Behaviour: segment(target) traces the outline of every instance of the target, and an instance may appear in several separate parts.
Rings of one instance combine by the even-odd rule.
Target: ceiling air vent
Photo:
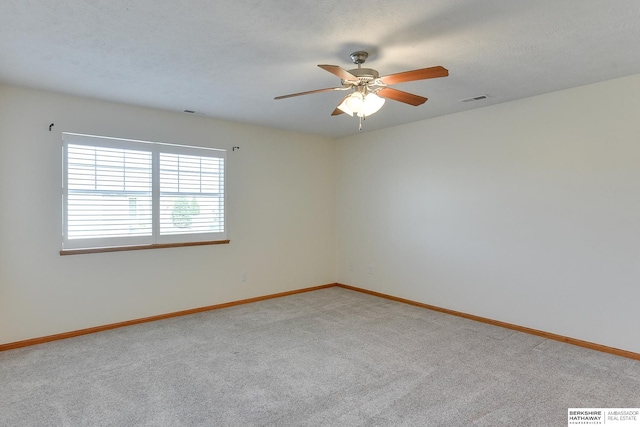
[[[489,97],[486,95],[480,95],[478,96],[461,100],[461,102],[470,102],[482,100],[486,99]]]

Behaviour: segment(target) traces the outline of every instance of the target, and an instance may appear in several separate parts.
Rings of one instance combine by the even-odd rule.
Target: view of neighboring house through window
[[[226,239],[224,177],[226,152],[222,150],[63,133],[63,219],[63,249],[92,248],[217,240]]]

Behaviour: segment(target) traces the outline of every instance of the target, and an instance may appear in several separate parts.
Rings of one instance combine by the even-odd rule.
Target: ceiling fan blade
[[[277,100],[304,95],[305,95],[317,93],[333,91],[342,90],[348,89],[349,88],[341,87],[334,87],[332,88],[327,88],[296,93],[280,96],[273,98]]]
[[[348,81],[359,81],[358,77],[355,76],[342,68],[338,66],[332,65],[317,65],[321,68],[339,77],[343,80]]]
[[[427,98],[402,91],[392,88],[387,87],[383,88],[376,92],[377,95],[384,98],[390,99],[408,104],[415,106],[421,105],[427,101]]]
[[[389,85],[406,82],[442,77],[449,76],[448,70],[439,65],[434,67],[426,68],[393,74],[381,77],[378,79],[383,83]]]

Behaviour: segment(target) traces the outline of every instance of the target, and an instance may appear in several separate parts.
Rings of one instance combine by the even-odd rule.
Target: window
[[[131,247],[142,248],[202,242],[215,243],[226,243],[225,212],[225,163],[226,151],[222,150],[64,133],[63,138],[63,250]]]

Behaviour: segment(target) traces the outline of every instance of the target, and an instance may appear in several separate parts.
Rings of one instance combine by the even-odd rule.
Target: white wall
[[[640,75],[354,136],[339,141],[191,116],[0,85],[0,344],[89,327],[322,284],[338,282],[640,353],[640,197]],[[59,256],[61,223],[61,131],[239,149],[228,153],[229,245],[66,256]],[[248,282],[241,282],[242,271],[248,271]]]
[[[640,75],[634,76],[479,109],[343,139],[338,148],[337,281],[417,301],[640,353],[640,150]]]
[[[0,344],[84,328],[334,282],[335,268],[335,142],[327,139],[214,120],[180,113],[166,112],[0,85]],[[229,149],[227,174],[229,245],[222,245],[66,256],[60,256],[61,235],[61,135],[63,131],[222,148]],[[242,271],[248,271],[248,281],[241,282]],[[55,122],[52,133],[47,127]]]

